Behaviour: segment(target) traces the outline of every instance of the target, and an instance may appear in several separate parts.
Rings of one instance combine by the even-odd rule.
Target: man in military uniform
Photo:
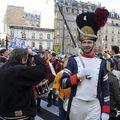
[[[97,8],[95,12],[96,13],[83,13],[77,16],[76,23],[77,23],[79,38],[80,43],[83,54],[82,55],[80,60],[79,56],[70,57],[70,58],[66,67],[64,70],[63,75],[61,81],[61,86],[62,88],[66,88],[71,87],[71,94],[69,100],[67,114],[70,110],[70,112],[69,116],[70,120],[100,120],[100,119],[104,120],[108,120],[109,118],[110,106],[109,85],[108,76],[106,68],[106,61],[95,57],[94,55],[94,51],[95,43],[97,39],[97,33],[100,28],[105,25],[106,22],[108,17],[109,13],[105,8]],[[85,68],[83,65],[81,61],[82,58],[83,64],[84,62]]]

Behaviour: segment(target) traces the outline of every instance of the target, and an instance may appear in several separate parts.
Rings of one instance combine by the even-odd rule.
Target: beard
[[[82,48],[83,53],[86,54],[90,54],[93,50],[93,46],[92,48],[90,47],[84,47],[86,48]]]

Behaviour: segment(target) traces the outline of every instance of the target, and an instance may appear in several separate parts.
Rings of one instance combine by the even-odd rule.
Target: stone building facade
[[[40,25],[41,16],[40,15],[28,13],[24,11],[24,7],[21,7],[8,5],[7,8],[7,10],[4,19],[4,30],[9,36],[11,41],[14,37],[17,37],[18,39],[27,40],[29,43],[31,47],[35,47],[39,49],[53,49],[54,30],[54,29],[45,28],[41,28]]]
[[[98,33],[98,39],[96,43],[96,49],[98,49],[102,51],[110,51],[112,45],[116,45],[120,46],[120,15],[114,11],[109,11],[110,13],[108,20],[106,24]],[[77,32],[75,20],[77,15],[83,12],[94,12],[97,7],[102,7],[101,4],[97,4],[97,5],[90,2],[80,2],[73,0],[60,0],[59,3],[59,4],[69,27],[74,39],[77,41]],[[54,20],[55,26],[55,32],[54,47],[58,47],[60,48],[60,52],[65,53],[71,53],[75,50],[73,48],[73,44],[72,42],[69,34],[65,24],[64,23],[63,18],[61,15],[57,5],[55,5],[55,22]]]
[[[75,19],[76,21],[76,16],[81,13],[84,12],[86,12],[91,11],[89,12],[95,11],[95,10],[97,6],[97,5],[90,3],[91,2],[86,3],[82,2],[78,2],[74,0],[70,0],[64,1],[65,0],[60,0],[59,3],[60,8],[65,18],[70,29],[71,34],[72,34],[75,41],[77,41],[78,38],[76,37],[78,36],[76,24]],[[66,54],[71,53],[74,51],[74,47],[68,30],[67,29],[66,25],[65,24],[62,16],[60,12],[59,8],[56,3],[55,6],[55,16],[54,27],[55,33],[54,46],[52,47],[56,48],[56,47],[60,48],[60,53]]]

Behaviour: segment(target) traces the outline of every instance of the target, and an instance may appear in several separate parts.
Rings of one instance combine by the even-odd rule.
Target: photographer
[[[31,51],[33,50],[28,49],[28,51],[24,49],[20,48],[17,48],[12,51],[8,60],[0,69],[0,111],[0,118],[6,120],[13,119],[11,120],[15,119],[20,120],[18,119],[27,120],[33,120],[35,115],[36,115],[36,105],[34,97],[33,92],[32,86],[37,84],[44,79],[47,73],[45,67],[41,58],[34,52]],[[34,56],[35,64],[34,66],[28,66],[27,63],[28,58],[28,54]]]

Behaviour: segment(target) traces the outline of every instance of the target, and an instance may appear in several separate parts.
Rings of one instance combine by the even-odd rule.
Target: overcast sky
[[[6,11],[7,5],[12,5],[24,7],[25,12],[29,12],[33,13],[33,11],[37,13],[38,15],[41,11],[42,17],[42,25],[41,27],[49,28],[53,28],[54,24],[53,22],[54,14],[54,0],[0,0],[0,32],[2,31],[3,27],[3,26],[2,22]],[[102,6],[104,6],[109,10],[113,10],[114,8],[116,12],[120,13],[120,0],[81,0],[82,1],[90,1],[94,3],[102,2],[100,3],[102,3]],[[81,1],[79,0],[77,0],[79,1]],[[53,19],[50,19],[51,18]]]
[[[41,11],[42,18],[41,23],[42,21],[41,25],[43,25],[40,27],[53,28],[53,19],[49,19],[52,18],[54,18],[54,1],[52,0],[0,0],[0,32],[1,32],[3,28],[3,24],[2,23],[7,7],[7,5],[11,5],[24,7],[24,11],[27,12],[31,12],[29,13],[37,12],[35,13],[40,14]]]

